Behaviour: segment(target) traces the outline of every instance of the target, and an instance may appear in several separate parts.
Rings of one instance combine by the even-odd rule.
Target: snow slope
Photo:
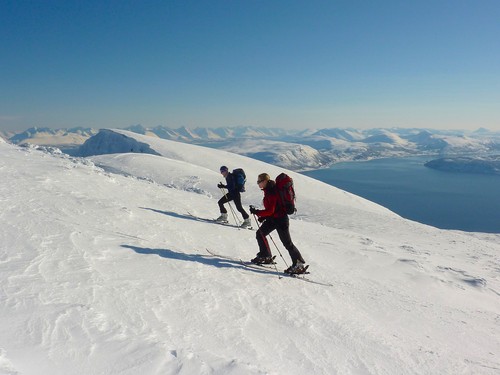
[[[291,220],[291,235],[310,266],[312,279],[333,283],[332,288],[278,276],[275,271],[247,269],[239,263],[207,255],[205,247],[238,258],[250,259],[257,251],[254,232],[194,220],[187,212],[208,218],[217,216],[219,166],[242,167],[247,171],[248,185],[243,204],[259,204],[262,196],[254,181],[261,171],[275,175],[282,170],[251,159],[221,151],[157,139],[121,131],[109,131],[109,140],[124,139],[148,144],[157,154],[113,154],[84,159],[72,158],[49,149],[23,148],[0,142],[0,374],[496,374],[500,370],[499,285],[500,235],[471,234],[440,230],[403,219],[382,207],[293,172],[299,197],[299,215]],[[278,255],[278,269],[283,269],[290,259],[275,236],[284,260]]]

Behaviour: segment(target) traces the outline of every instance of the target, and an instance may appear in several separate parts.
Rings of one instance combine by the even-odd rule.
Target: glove
[[[251,214],[256,214],[258,210],[253,206],[250,206],[249,210]]]
[[[226,187],[224,184],[220,183],[216,186],[221,189]]]
[[[258,219],[257,220],[261,223],[267,219],[264,217],[258,217]]]

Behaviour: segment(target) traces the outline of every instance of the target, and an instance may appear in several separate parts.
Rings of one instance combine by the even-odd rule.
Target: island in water
[[[469,173],[479,174],[500,175],[500,155],[494,155],[496,156],[473,157],[450,157],[437,159],[427,162],[424,166],[437,170],[450,172]]]

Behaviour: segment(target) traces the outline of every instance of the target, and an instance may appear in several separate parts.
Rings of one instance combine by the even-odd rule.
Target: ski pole
[[[237,218],[236,214],[233,208],[228,199],[227,194],[226,195],[225,189],[221,188],[220,189],[224,196],[229,206],[230,210],[236,223],[239,227],[241,224]],[[222,184],[221,181],[220,184]]]
[[[226,194],[224,189],[221,189],[228,204],[235,222],[239,227],[241,224],[236,213],[231,204]]]

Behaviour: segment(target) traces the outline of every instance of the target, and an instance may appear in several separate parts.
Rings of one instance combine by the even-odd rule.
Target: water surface
[[[424,166],[425,162],[430,161],[433,157],[414,157],[410,158],[399,158],[381,159],[363,162],[349,162],[336,164],[328,169],[303,172],[307,175],[380,204],[406,218],[444,229],[455,229],[467,231],[500,233],[500,176],[445,172],[431,169]]]

